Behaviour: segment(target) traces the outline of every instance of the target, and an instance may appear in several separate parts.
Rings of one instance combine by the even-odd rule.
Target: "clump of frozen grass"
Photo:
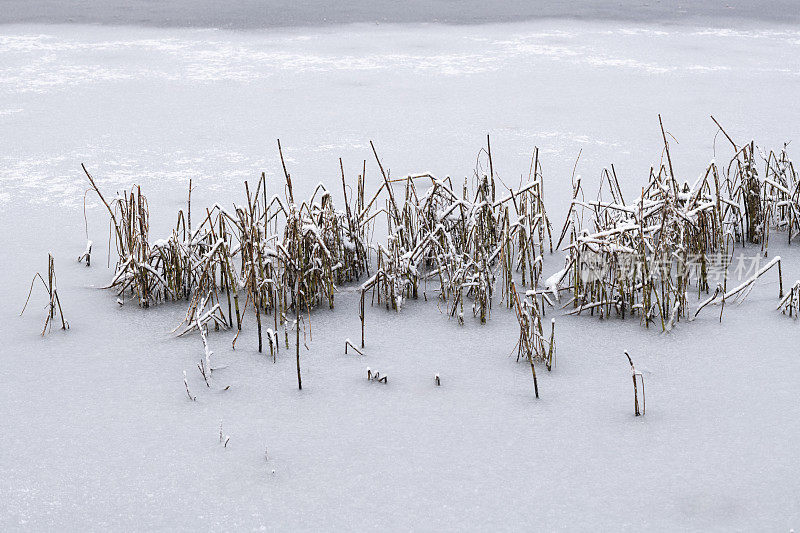
[[[750,243],[760,244],[766,258],[771,227],[787,231],[789,243],[800,230],[800,181],[786,150],[787,143],[778,151],[763,152],[752,140],[739,146],[713,117],[711,118],[730,143],[735,153],[726,170],[726,186],[732,200],[742,207],[743,217],[742,232]],[[764,165],[763,175],[758,172],[759,158]]]
[[[369,205],[385,190],[388,197],[385,210],[389,235],[385,245],[377,244],[377,271],[361,286],[361,296],[362,348],[364,344],[365,300],[370,292],[373,304],[383,302],[388,309],[399,311],[405,299],[418,297],[421,285],[427,286],[429,279],[438,282],[439,302],[445,307],[447,315],[464,324],[465,306],[484,324],[490,317],[496,281],[502,279],[503,299],[510,308],[514,305],[510,292],[515,273],[519,273],[522,285],[534,285],[539,277],[546,240],[552,253],[551,227],[544,206],[543,179],[537,148],[533,155],[527,183],[516,189],[507,188],[507,194],[500,194],[487,137],[487,147],[480,152],[486,157],[487,169],[481,167],[480,158],[470,187],[467,179],[459,189],[450,178],[439,179],[429,174],[421,174],[391,181],[372,146],[384,182]],[[403,183],[403,202],[397,201],[392,183]],[[419,185],[428,181],[431,186],[424,192]]]
[[[762,232],[767,232],[762,249],[766,250],[770,226],[787,231],[789,244],[796,234],[800,233],[800,180],[786,151],[786,144],[779,152],[770,151],[766,154],[761,154],[765,164],[765,171],[763,180],[762,195],[765,214]]]
[[[399,311],[408,298],[417,298],[422,284],[438,280],[439,301],[446,306],[448,315],[463,323],[465,306],[483,323],[490,317],[497,275],[504,280],[504,299],[512,306],[508,289],[515,272],[520,272],[522,285],[537,283],[550,226],[544,207],[542,171],[537,149],[533,155],[527,184],[500,194],[488,139],[473,177],[473,186],[456,187],[450,178],[438,179],[428,173],[391,180],[372,145],[382,182],[369,201],[365,196],[366,161],[358,177],[356,195],[349,194],[343,163],[339,162],[345,209],[335,209],[331,193],[320,183],[306,202],[297,202],[279,142],[278,147],[286,185],[284,196],[268,195],[264,173],[253,190],[245,181],[246,203],[229,210],[216,204],[205,212],[199,225],[192,226],[191,182],[186,212],[179,211],[175,228],[169,238],[149,242],[149,203],[138,186],[108,202],[84,166],[86,176],[109,213],[118,256],[116,271],[110,286],[116,289],[121,300],[130,294],[143,308],[163,300],[189,300],[189,304],[180,335],[198,331],[204,339],[212,323],[215,330],[236,326],[235,348],[248,308],[256,315],[259,352],[263,348],[262,321],[271,314],[275,326],[266,331],[274,361],[278,347],[277,330],[282,324],[288,346],[288,315],[294,314],[298,388],[302,388],[300,369],[300,329],[313,308],[324,304],[333,309],[336,286],[370,274],[371,264],[376,270],[361,287],[362,349],[364,345],[365,300],[370,291],[374,302]],[[369,237],[382,214],[389,233],[385,244],[370,245]],[[208,362],[201,361],[199,368],[210,387]],[[431,182],[427,190],[418,189],[420,180]],[[401,197],[394,189],[400,184],[404,189]]]
[[[116,197],[109,203],[102,194],[93,179],[84,166],[82,167],[93,188],[111,216],[111,230],[114,235],[118,258],[114,276],[109,286],[116,288],[121,298],[128,291],[135,294],[141,306],[147,308],[153,302],[157,302],[167,297],[175,297],[174,289],[152,264],[151,246],[148,239],[149,229],[149,209],[147,200],[139,187],[135,187],[129,193],[126,191]]]
[[[551,329],[549,339],[545,338],[542,322],[543,312],[543,305],[536,298],[536,290],[527,291],[524,301],[520,299],[513,281],[511,287],[511,293],[514,299],[514,307],[521,332],[517,344],[517,363],[521,359],[525,360],[530,364],[533,380],[535,396],[539,397],[538,382],[534,362],[544,363],[549,371],[551,370],[555,359],[555,319],[551,320]]]
[[[641,195],[631,201],[624,199],[614,168],[604,171],[597,201],[586,200],[580,180],[573,183],[573,200],[558,245],[569,235],[566,272],[572,291],[570,314],[596,313],[601,317],[639,315],[642,324],[659,323],[663,331],[672,329],[678,321],[688,316],[688,296],[693,282],[699,295],[710,291],[711,268],[720,267],[724,277],[714,296],[702,303],[696,313],[719,296],[723,301],[751,286],[755,279],[778,262],[780,283],[780,261],[777,257],[743,286],[727,292],[728,267],[736,245],[759,243],[765,255],[770,227],[789,228],[789,238],[797,223],[797,199],[800,194],[794,169],[785,152],[762,154],[766,167],[764,179],[757,170],[757,148],[752,141],[740,148],[728,137],[736,153],[722,172],[713,161],[693,184],[680,180],[673,170],[667,133],[661,125],[665,156],[657,170],[652,168]],[[583,225],[588,217],[589,227]]]
[[[278,349],[277,329],[283,324],[288,347],[287,315],[294,311],[296,330],[298,388],[302,388],[300,369],[300,337],[301,313],[308,314],[316,306],[325,304],[333,308],[336,283],[349,283],[368,271],[369,249],[365,241],[372,223],[364,204],[363,176],[359,176],[359,193],[356,199],[357,214],[349,206],[343,166],[342,181],[347,205],[344,211],[334,209],[332,196],[321,183],[308,201],[296,204],[290,175],[283,164],[287,197],[268,196],[266,176],[262,174],[254,191],[245,183],[246,205],[227,210],[217,204],[208,209],[199,226],[191,227],[191,185],[186,213],[179,211],[177,224],[170,237],[149,243],[149,203],[139,187],[108,202],[84,166],[85,172],[93,188],[109,212],[118,255],[116,272],[109,286],[116,289],[121,300],[131,294],[143,308],[160,301],[186,299],[190,301],[181,335],[213,325],[215,329],[237,326],[234,348],[249,307],[256,317],[259,351],[263,350],[262,319],[272,314],[275,326],[267,331],[273,361]],[[244,292],[244,307],[240,302],[240,292]]]
[[[703,259],[723,245],[727,218],[736,214],[736,210],[723,211],[719,196],[716,167],[713,163],[693,186],[679,182],[673,173],[667,139],[662,127],[667,162],[662,163],[657,173],[651,169],[649,180],[639,197],[630,202],[625,201],[614,170],[604,172],[597,201],[584,201],[580,180],[575,184],[569,216],[562,232],[562,240],[569,234],[567,269],[573,290],[571,314],[597,313],[602,319],[615,314],[623,318],[627,315],[639,314],[645,326],[658,319],[663,329],[668,329],[688,312],[687,295],[690,274],[688,257],[698,255]],[[704,288],[706,271],[701,268],[698,287]],[[587,214],[590,218],[591,230],[583,228],[582,222]],[[603,199],[603,189],[607,189],[609,198]]]
[[[535,393],[539,392],[534,363],[543,363],[549,371],[555,364],[555,327],[552,321],[548,339],[543,323],[546,307],[554,307],[566,291],[571,314],[598,314],[601,318],[635,316],[648,327],[655,322],[668,331],[689,314],[689,293],[709,293],[713,257],[723,258],[725,278],[708,304],[747,294],[750,286],[727,292],[727,262],[738,245],[758,243],[766,254],[770,228],[788,229],[789,239],[800,230],[800,182],[785,150],[763,154],[752,141],[740,147],[729,138],[735,154],[726,167],[712,162],[695,182],[684,181],[674,171],[666,129],[660,125],[664,147],[662,162],[647,175],[640,196],[624,199],[614,167],[604,171],[597,201],[587,200],[580,178],[572,180],[573,200],[556,248],[567,242],[565,267],[539,286],[545,249],[553,250],[551,227],[544,203],[544,179],[538,149],[534,149],[527,180],[508,188],[496,173],[489,139],[479,154],[474,174],[462,183],[424,173],[393,179],[370,142],[380,177],[375,193],[367,197],[365,160],[352,191],[341,159],[339,171],[344,202],[337,207],[330,192],[321,182],[307,199],[296,198],[279,141],[278,148],[285,183],[282,194],[268,194],[265,173],[254,186],[245,181],[243,202],[227,209],[215,203],[192,225],[191,181],[186,209],[178,211],[176,224],[168,238],[149,242],[149,203],[138,186],[108,202],[88,172],[87,177],[111,216],[111,236],[116,245],[117,265],[111,284],[122,303],[129,296],[145,307],[164,300],[189,301],[185,318],[175,330],[181,335],[198,332],[204,340],[211,330],[237,328],[232,344],[235,349],[248,310],[255,318],[259,352],[263,350],[263,328],[275,362],[281,329],[288,350],[290,325],[294,324],[298,389],[303,387],[300,366],[301,327],[304,341],[311,337],[310,318],[315,307],[333,308],[337,286],[367,279],[360,284],[361,349],[365,344],[366,302],[399,312],[408,300],[435,292],[441,310],[462,325],[470,312],[481,324],[490,319],[497,291],[502,304],[515,311],[521,328],[517,355],[531,364]],[[372,241],[377,227],[385,228],[385,241]],[[210,364],[204,359],[199,366],[205,379],[211,373]],[[523,300],[516,286],[525,287]]]
[[[52,255],[48,253],[48,265],[47,282],[41,274],[37,272],[34,276],[31,283],[28,296],[21,312],[20,316],[23,314],[30,300],[35,282],[37,278],[41,281],[48,295],[47,313],[43,329],[40,335],[44,336],[49,330],[57,314],[61,321],[63,330],[69,329],[69,324],[65,319],[58,294],[55,270],[54,265],[54,259]]]

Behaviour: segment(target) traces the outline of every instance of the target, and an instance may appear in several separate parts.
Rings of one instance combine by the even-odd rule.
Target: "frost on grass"
[[[320,182],[306,201],[296,198],[280,144],[278,149],[285,182],[284,195],[267,195],[267,180],[263,172],[253,188],[245,181],[243,203],[226,208],[216,203],[192,226],[191,185],[186,209],[178,212],[176,225],[169,237],[149,243],[149,203],[138,186],[108,202],[87,170],[86,175],[111,217],[111,233],[117,249],[117,265],[110,285],[121,299],[135,299],[143,308],[165,300],[189,301],[185,319],[174,329],[184,335],[198,331],[206,354],[197,366],[207,385],[211,387],[211,354],[206,337],[211,330],[237,329],[232,343],[235,349],[248,309],[255,318],[259,351],[263,350],[264,328],[273,362],[278,352],[280,327],[288,349],[290,326],[294,326],[298,388],[302,388],[299,347],[311,338],[310,321],[312,310],[323,305],[333,310],[338,286],[360,282],[361,349],[365,346],[366,302],[400,313],[406,301],[433,294],[442,313],[462,324],[469,313],[482,324],[489,320],[495,300],[515,311],[519,326],[518,358],[530,364],[537,397],[536,362],[551,370],[556,356],[555,323],[544,326],[545,312],[566,298],[567,313],[638,318],[641,323],[669,330],[689,316],[690,296],[711,293],[712,270],[722,264],[722,280],[694,314],[708,305],[746,296],[756,279],[776,265],[779,273],[779,296],[783,297],[779,257],[737,286],[728,290],[728,264],[738,248],[757,246],[766,257],[771,230],[786,230],[789,241],[800,231],[800,181],[785,150],[764,152],[752,142],[738,145],[728,136],[734,154],[726,166],[713,162],[691,183],[675,174],[666,129],[661,125],[663,160],[642,180],[641,195],[625,199],[613,166],[604,172],[596,200],[587,199],[580,177],[572,183],[572,201],[556,246],[545,205],[544,178],[538,149],[534,149],[527,178],[516,188],[507,187],[495,173],[490,141],[480,151],[473,177],[460,183],[425,173],[392,178],[370,142],[380,174],[376,191],[366,195],[366,161],[351,190],[341,159],[339,170],[343,203],[337,208],[330,190]],[[556,249],[566,251],[564,267],[541,282],[544,253]],[[796,289],[781,305],[785,312],[796,313]],[[362,353],[347,339],[344,347]]]
[[[774,258],[751,279],[732,290],[727,290],[729,265],[736,248],[756,243],[761,251],[766,256],[770,227],[787,229],[789,240],[800,230],[800,182],[785,151],[763,153],[751,142],[739,147],[729,138],[735,153],[729,164],[721,169],[713,160],[703,174],[692,183],[680,180],[674,172],[666,133],[662,125],[665,158],[657,169],[652,168],[640,195],[627,201],[623,196],[614,168],[605,171],[596,200],[586,200],[580,179],[573,183],[573,200],[558,243],[566,242],[568,282],[572,293],[570,314],[595,313],[601,317],[635,315],[647,326],[655,322],[664,330],[672,329],[680,319],[689,317],[689,292],[710,293],[710,270],[722,265],[722,279],[711,298],[700,304],[696,313],[720,296],[722,302],[741,293],[776,263],[780,273],[780,258]],[[758,173],[757,151],[764,166],[763,177]],[[556,292],[557,282],[548,284],[551,291]]]

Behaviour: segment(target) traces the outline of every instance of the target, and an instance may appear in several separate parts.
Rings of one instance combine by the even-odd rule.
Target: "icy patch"
[[[0,157],[0,188],[13,199],[80,206],[86,183],[79,166],[82,161],[113,189],[129,187],[133,182],[169,186],[193,178],[208,190],[225,190],[230,183],[279,170],[274,138],[283,137],[286,160],[299,184],[338,179],[337,157],[343,157],[349,173],[372,159],[368,141],[373,139],[393,176],[426,168],[443,175],[472,175],[475,145],[489,132],[497,136],[499,172],[518,172],[536,144],[556,177],[569,176],[579,150],[582,164],[606,165],[632,153],[629,146],[644,133],[631,130],[632,119],[643,125],[660,111],[667,119],[699,124],[713,110],[728,125],[742,118],[740,108],[761,122],[785,125],[772,144],[790,139],[797,106],[779,111],[770,101],[790,102],[800,72],[799,31],[710,30],[702,28],[660,27],[552,22],[544,23],[454,27],[353,26],[342,32],[305,29],[276,32],[232,32],[216,30],[171,30],[95,27],[10,27],[0,39],[0,137],[14,140]],[[733,110],[700,108],[684,109],[686,87],[725,87],[734,83],[762,87],[746,94]],[[645,170],[661,154],[642,152],[637,161]],[[650,97],[656,88],[662,97],[654,106]],[[757,83],[768,76],[769,86]],[[368,169],[369,180],[378,169]]]
[[[23,108],[10,108],[8,109],[0,109],[0,117],[13,115],[14,114],[23,112]]]

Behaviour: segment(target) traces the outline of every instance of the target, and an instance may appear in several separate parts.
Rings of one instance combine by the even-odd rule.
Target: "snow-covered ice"
[[[200,529],[577,530],[787,530],[800,524],[799,324],[778,312],[774,276],[764,275],[745,302],[727,309],[721,324],[712,311],[665,334],[642,328],[637,322],[557,315],[558,366],[539,373],[540,401],[533,398],[530,370],[511,357],[519,330],[512,313],[496,305],[486,326],[467,318],[463,328],[439,312],[434,301],[406,300],[399,314],[368,308],[365,356],[343,355],[343,339],[359,336],[358,294],[346,286],[337,294],[336,309],[312,314],[310,350],[303,353],[303,391],[297,391],[291,351],[259,355],[253,327],[245,328],[233,352],[230,332],[208,333],[220,387],[208,388],[195,367],[204,354],[198,337],[176,338],[170,332],[186,314],[183,305],[119,306],[103,287],[110,279],[106,212],[90,194],[85,222],[83,162],[109,193],[139,183],[150,200],[153,239],[166,236],[193,180],[193,207],[242,201],[242,182],[266,172],[277,193],[284,186],[275,141],[280,136],[296,188],[304,194],[320,182],[338,183],[338,156],[353,176],[367,159],[367,188],[374,191],[379,176],[368,145],[372,139],[393,176],[422,171],[460,179],[472,174],[478,152],[490,132],[496,172],[511,186],[524,182],[533,146],[540,146],[548,213],[559,229],[566,213],[574,161],[588,191],[595,192],[601,169],[614,162],[623,190],[635,192],[662,155],[657,113],[678,142],[670,147],[677,172],[691,183],[712,157],[727,161],[727,149],[708,115],[713,114],[734,137],[773,147],[800,141],[800,28],[761,22],[724,28],[639,22],[543,20],[520,23],[469,26],[363,25],[242,31],[63,25],[0,25],[0,351],[0,465],[0,530]],[[39,337],[45,297],[35,292],[25,316],[18,317],[34,272],[45,270],[48,249],[56,259],[59,293],[71,330]],[[782,255],[785,288],[800,277],[800,241],[788,248],[782,235],[770,244],[770,255]],[[627,350],[647,380],[647,415],[634,418]],[[385,386],[369,383],[363,375],[366,364],[392,377]],[[557,254],[545,262],[545,279],[564,267]],[[76,261],[88,242],[93,242],[91,268]]]

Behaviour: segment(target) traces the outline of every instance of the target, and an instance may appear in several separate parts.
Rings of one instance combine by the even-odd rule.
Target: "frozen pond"
[[[88,197],[88,233],[96,247],[92,270],[74,263],[85,245],[83,162],[109,193],[139,183],[149,198],[154,238],[168,231],[193,179],[196,206],[241,201],[244,181],[266,173],[276,189],[284,187],[275,140],[281,138],[295,185],[304,195],[319,182],[338,183],[338,157],[353,177],[366,159],[369,189],[379,180],[368,142],[372,139],[393,177],[423,170],[460,179],[473,173],[477,154],[490,133],[496,172],[511,186],[527,174],[534,145],[541,149],[549,214],[558,230],[565,218],[574,163],[593,193],[602,168],[614,163],[624,191],[634,193],[662,155],[658,113],[672,136],[676,172],[691,182],[718,151],[725,161],[730,150],[709,117],[712,113],[734,138],[771,147],[800,142],[800,29],[761,22],[729,29],[643,22],[538,21],[479,26],[361,25],[243,31],[63,25],[0,25],[0,302],[0,403],[3,407],[0,490],[0,529],[425,529],[788,529],[800,525],[800,469],[795,448],[800,433],[798,324],[774,312],[774,286],[766,283],[719,325],[713,314],[663,336],[632,323],[603,323],[587,317],[559,318],[559,368],[543,378],[543,400],[531,402],[529,371],[509,358],[518,332],[513,317],[498,311],[487,326],[456,327],[431,302],[410,304],[400,320],[374,309],[368,361],[342,356],[341,343],[358,332],[357,300],[344,290],[334,315],[323,311],[313,318],[314,340],[305,358],[308,390],[295,391],[289,356],[273,364],[254,350],[252,333],[232,352],[229,332],[210,337],[233,388],[187,403],[181,375],[192,371],[201,349],[197,338],[175,340],[169,333],[186,310],[168,305],[145,313],[134,307],[117,308],[112,294],[94,289],[107,283],[107,219],[94,197]],[[32,274],[45,268],[47,251],[53,252],[71,331],[39,338],[41,304],[18,317]],[[648,415],[641,421],[630,417],[630,380],[622,349],[635,353],[648,373]],[[361,371],[370,363],[394,376],[386,390],[365,386]],[[800,278],[800,256],[793,247],[785,255],[784,280]],[[233,439],[226,450],[216,442],[220,418]],[[428,385],[437,371],[447,385],[437,390]],[[720,340],[714,347],[701,340],[711,330]],[[545,275],[561,267],[554,257]]]
[[[310,186],[338,176],[338,157],[355,170],[370,155],[368,141],[373,140],[395,175],[424,170],[456,177],[471,175],[486,134],[491,132],[500,175],[511,184],[527,171],[533,146],[541,147],[547,179],[555,184],[568,179],[578,153],[582,151],[578,173],[595,180],[604,166],[614,163],[626,186],[660,159],[659,112],[678,143],[675,148],[680,171],[692,180],[713,156],[715,127],[707,115],[714,114],[737,139],[755,138],[770,146],[800,137],[796,92],[800,79],[800,32],[794,29],[725,30],[701,28],[647,27],[604,23],[544,22],[496,26],[356,26],[334,29],[242,32],[59,26],[37,27],[6,26],[0,39],[0,133],[6,141],[0,167],[4,201],[35,199],[48,189],[47,202],[80,205],[84,184],[79,165],[82,161],[102,179],[121,186],[136,182],[164,192],[183,189],[190,176],[205,190],[223,189],[264,172],[279,178],[275,138],[282,138],[296,179]],[[552,187],[556,200],[569,195],[569,187]]]

